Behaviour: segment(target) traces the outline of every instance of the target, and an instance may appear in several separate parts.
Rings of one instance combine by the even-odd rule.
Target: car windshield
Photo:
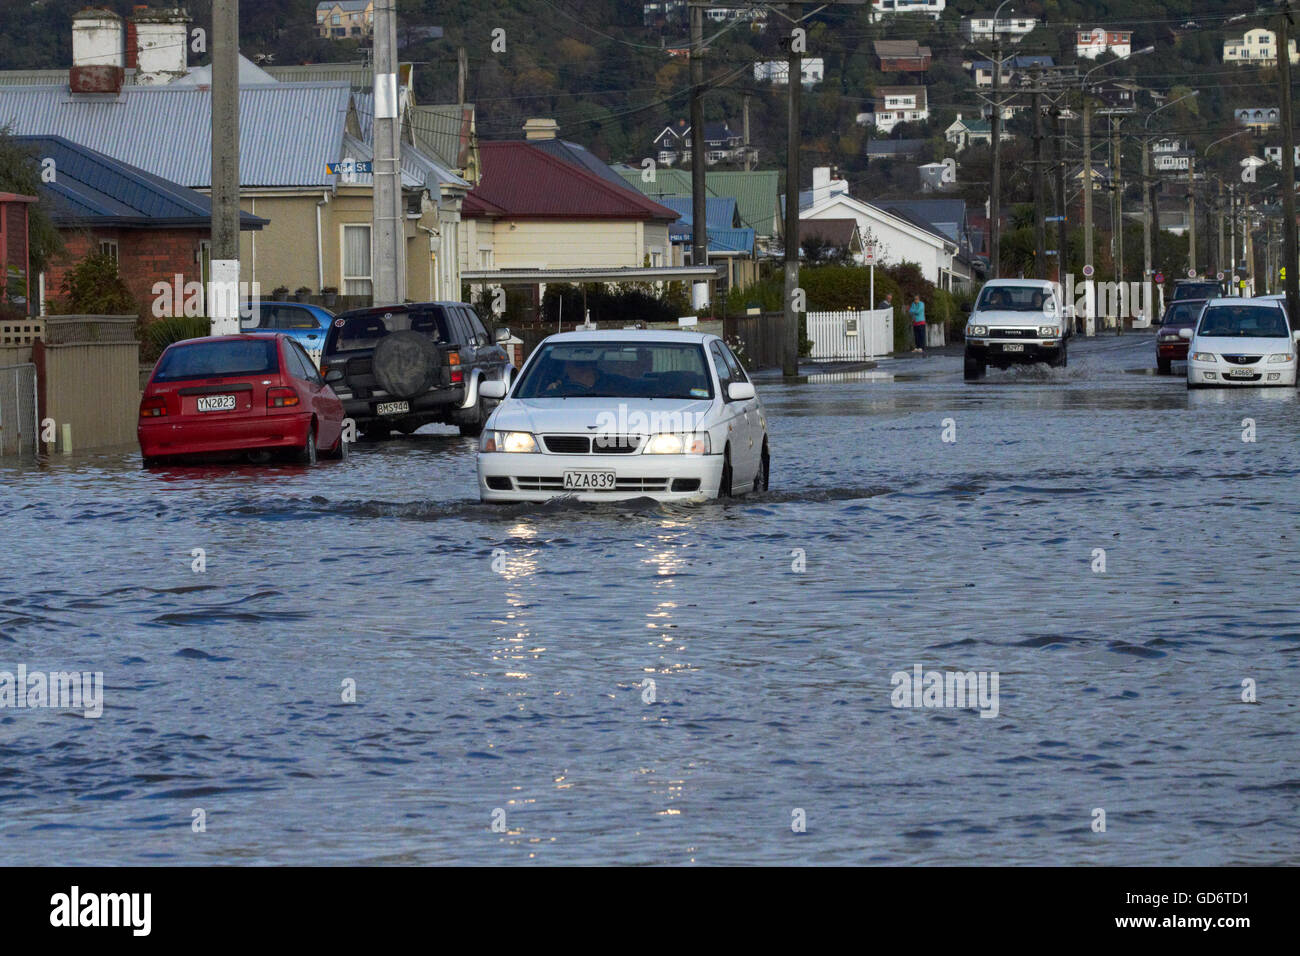
[[[448,342],[445,318],[440,310],[423,309],[379,312],[368,311],[364,313],[340,316],[335,319],[326,351],[332,353],[374,348],[383,337],[394,332],[410,330],[427,335],[435,342]]]
[[[160,382],[191,379],[268,374],[279,372],[276,344],[273,339],[250,339],[243,340],[182,343],[169,347],[160,360],[153,377],[153,381]]]
[[[1199,336],[1216,337],[1284,338],[1289,336],[1288,325],[1281,310],[1275,307],[1239,305],[1213,306],[1206,309],[1197,332]]]
[[[1163,325],[1186,326],[1194,323],[1200,310],[1204,305],[1203,301],[1192,300],[1173,305],[1167,310],[1163,320]]]
[[[512,395],[521,399],[610,397],[625,398],[706,399],[714,397],[703,348],[700,344],[647,342],[547,343],[529,364]]]
[[[1050,298],[1050,292],[1039,286],[1016,286],[1000,285],[998,286],[986,286],[981,293],[977,306],[976,311],[1011,311],[1042,312]]]
[[[1217,282],[1202,282],[1198,283],[1184,283],[1176,284],[1174,290],[1174,300],[1193,299],[1204,299],[1208,296],[1214,296],[1219,295],[1221,291]]]

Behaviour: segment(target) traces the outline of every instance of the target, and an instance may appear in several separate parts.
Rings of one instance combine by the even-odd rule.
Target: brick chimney
[[[125,49],[126,59],[126,68],[135,70],[138,66],[138,45],[137,30],[134,15],[148,10],[148,6],[138,4],[133,7],[133,18],[127,21],[126,28],[126,45]]]
[[[69,75],[69,90],[74,93],[117,93],[121,90],[124,75],[123,24],[121,17],[107,8],[86,8],[77,12],[72,19],[73,63]]]
[[[137,7],[131,18],[135,36],[136,75],[135,82],[139,85],[162,85],[188,74],[187,57],[190,17],[183,8],[155,9]]]

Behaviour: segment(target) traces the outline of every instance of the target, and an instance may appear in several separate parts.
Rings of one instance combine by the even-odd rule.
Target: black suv
[[[458,425],[462,435],[478,436],[490,412],[477,390],[482,380],[509,380],[513,370],[502,342],[510,337],[509,329],[497,328],[495,339],[489,336],[477,314],[468,305],[456,302],[429,302],[358,309],[339,314],[332,322],[323,347],[321,371],[364,436],[371,439],[387,437],[392,428],[407,434],[430,422]]]
[[[1180,301],[1186,299],[1206,299],[1218,297],[1224,294],[1222,283],[1213,279],[1184,279],[1175,281],[1173,293],[1173,301]]]

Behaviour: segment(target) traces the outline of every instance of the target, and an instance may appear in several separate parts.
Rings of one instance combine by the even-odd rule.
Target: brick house
[[[49,265],[42,277],[42,306],[51,299],[63,298],[63,282],[72,268],[92,253],[105,253],[117,261],[119,273],[144,314],[148,314],[155,282],[172,282],[177,272],[189,280],[208,281],[211,205],[209,197],[58,136],[22,136],[14,138],[43,160],[52,160],[56,176],[41,185],[40,200],[64,240],[65,252]],[[269,221],[241,212],[241,231],[259,231]]]

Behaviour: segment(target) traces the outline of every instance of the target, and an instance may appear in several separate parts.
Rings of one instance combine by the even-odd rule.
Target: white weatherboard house
[[[912,262],[919,266],[925,278],[944,290],[952,290],[954,283],[954,260],[958,252],[957,243],[929,228],[839,191],[827,177],[819,177],[820,170],[814,170],[814,185],[808,206],[800,211],[800,220],[856,220],[863,243],[876,243],[876,264],[886,266]]]

